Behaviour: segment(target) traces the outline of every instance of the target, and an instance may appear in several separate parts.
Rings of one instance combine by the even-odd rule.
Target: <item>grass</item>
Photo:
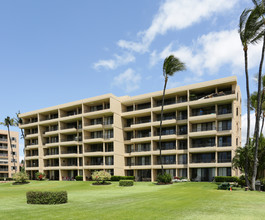
[[[0,213],[1,219],[61,219],[98,219],[102,220],[107,219],[115,220],[126,219],[130,220],[135,219],[164,219],[162,220],[171,219],[264,219],[265,213],[265,192],[246,192],[240,189],[232,191],[217,190],[217,185],[210,183],[177,183],[170,185],[155,185],[152,183],[141,183],[137,182],[133,187],[119,187],[117,182],[104,186],[92,186],[91,182],[45,181],[41,182],[33,181],[29,184],[23,185],[13,185],[10,183],[0,183]],[[69,200],[67,204],[57,205],[28,205],[26,202],[26,192],[30,190],[51,190],[56,191],[63,190],[67,190]]]

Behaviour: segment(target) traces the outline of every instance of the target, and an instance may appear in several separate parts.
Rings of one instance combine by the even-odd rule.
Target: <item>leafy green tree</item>
[[[103,170],[101,171],[97,171],[93,172],[92,176],[92,180],[97,181],[98,184],[104,184],[106,180],[107,181],[111,179],[111,177],[110,173],[106,172],[108,171],[103,171]]]
[[[10,131],[10,127],[15,125],[14,119],[9,117],[8,115],[4,120],[3,122],[0,122],[0,125],[3,125],[7,127],[8,131],[9,142],[11,150],[12,158],[14,164],[15,170],[15,174],[16,172],[16,163],[14,157],[14,151],[13,151],[11,138]]]
[[[174,55],[170,55],[164,60],[163,69],[163,75],[165,80],[164,85],[162,100],[161,111],[160,123],[159,136],[159,144],[160,154],[160,158],[162,173],[163,175],[164,169],[163,171],[162,153],[161,138],[162,128],[163,114],[164,104],[165,92],[168,79],[168,76],[172,76],[177,72],[183,71],[186,69],[185,64],[181,62],[178,58],[174,57]]]
[[[15,173],[13,176],[13,180],[17,183],[26,183],[29,178],[28,177],[26,173],[24,172],[17,172],[19,173]]]

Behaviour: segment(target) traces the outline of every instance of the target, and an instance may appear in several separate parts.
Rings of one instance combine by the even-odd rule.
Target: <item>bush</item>
[[[126,180],[133,180],[134,182],[135,177],[133,176],[111,176],[111,181],[115,181]]]
[[[4,177],[0,177],[0,181],[12,181],[13,179],[14,178]]]
[[[233,177],[229,176],[215,176],[214,178],[215,182],[234,182],[238,183],[239,182],[239,178],[234,176]]]
[[[46,175],[44,174],[46,173],[37,172],[35,175],[36,179],[42,181],[40,180],[44,180]]]
[[[225,182],[221,184],[218,186],[218,189],[225,190],[230,190],[231,185],[229,183]]]
[[[67,193],[66,191],[52,192],[50,192],[30,191],[26,193],[27,201],[28,204],[60,204],[67,203]]]
[[[134,181],[132,180],[120,180],[119,182],[119,186],[133,186],[134,185]]]
[[[107,181],[111,179],[111,175],[108,172],[104,171],[96,171],[94,172],[93,172],[92,176],[92,180],[97,181],[97,184],[105,184],[105,181]]]
[[[77,181],[83,181],[83,176],[79,175],[81,176],[76,176],[75,179]]]
[[[157,180],[158,184],[164,183],[162,184],[168,184],[172,182],[172,178],[170,174],[164,173],[163,175],[161,174],[158,175]]]
[[[26,183],[28,179],[29,179],[27,174],[24,172],[18,172],[17,174],[16,172],[13,176],[13,180],[17,183]]]
[[[243,188],[245,185],[246,187],[245,175],[241,175],[239,178],[238,184]]]

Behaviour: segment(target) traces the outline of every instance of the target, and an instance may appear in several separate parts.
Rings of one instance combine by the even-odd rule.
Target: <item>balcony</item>
[[[219,127],[221,126],[218,127],[218,131],[227,131],[231,130],[231,125],[227,125],[229,126],[223,126]]]
[[[6,149],[7,151],[8,147],[6,146],[1,146],[0,144],[0,149]]]
[[[8,157],[8,154],[0,154],[0,157]]]
[[[0,141],[5,142],[7,142],[9,140],[5,138],[0,138]]]
[[[231,142],[220,142],[219,144],[218,142],[218,147],[230,147],[231,146]]]

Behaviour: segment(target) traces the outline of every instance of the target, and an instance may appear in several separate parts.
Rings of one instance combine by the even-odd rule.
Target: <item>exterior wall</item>
[[[110,171],[114,175],[135,175],[137,180],[144,181],[150,180],[154,181],[161,169],[159,158],[159,129],[161,109],[160,102],[162,98],[162,91],[131,97],[127,96],[119,97],[109,94],[26,113],[20,115],[23,121],[21,128],[25,129],[26,138],[25,149],[26,170],[33,178],[36,171],[45,172],[50,178],[55,176],[59,179],[71,178],[75,175],[84,175],[84,180],[89,179],[93,170],[103,169]],[[241,93],[235,76],[167,90],[165,97],[164,116],[168,117],[163,122],[162,141],[167,149],[162,150],[164,169],[175,176],[185,176],[192,179],[205,175],[209,176],[231,171],[231,175],[238,175],[237,171],[231,170],[231,160],[234,155],[236,147],[241,146]],[[113,143],[113,151],[107,150],[109,143]],[[64,153],[70,147],[77,151]],[[48,153],[54,149],[58,149],[55,154]],[[76,140],[72,138],[82,136],[82,139]],[[70,128],[72,123],[76,127]],[[109,117],[113,118],[110,124]],[[188,147],[183,147],[186,142]],[[231,153],[231,158],[227,158]]]
[[[0,130],[0,177],[7,177],[11,178],[14,173],[15,173],[15,168],[18,172],[19,170],[19,134],[18,132],[10,131],[12,148],[11,150],[11,147],[9,143],[9,140],[8,131],[4,130]],[[11,160],[13,159],[12,154],[12,150],[16,154],[14,155],[15,163]]]

